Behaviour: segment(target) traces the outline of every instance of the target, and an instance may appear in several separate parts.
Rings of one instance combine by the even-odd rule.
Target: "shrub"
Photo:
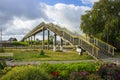
[[[0,70],[5,68],[7,66],[5,62],[6,61],[0,61]]]
[[[61,80],[60,73],[59,71],[54,71],[50,74],[52,75],[52,79],[50,80]]]
[[[65,80],[69,80],[70,74],[69,70],[61,70],[60,73],[61,78]]]
[[[2,80],[50,80],[50,78],[47,73],[46,73],[41,69],[39,67],[28,65],[30,66],[23,66],[15,67],[4,76],[0,79]]]
[[[65,63],[57,64],[52,64],[44,63],[40,65],[41,70],[42,69],[49,74],[53,74],[51,73],[58,71],[59,73],[60,74],[54,77],[53,76],[53,80],[58,80],[56,79],[65,80],[69,80],[70,74],[70,73],[75,72],[80,72],[82,76],[83,74],[84,76],[84,72],[86,75],[87,71],[89,73],[95,72],[96,70],[96,66],[99,65],[93,62],[89,63],[91,62],[82,62],[80,63],[75,63],[63,64]],[[78,79],[81,78],[83,77],[78,77]]]
[[[98,71],[99,74],[103,79],[108,80],[120,80],[120,73],[119,75],[120,71],[120,66],[115,65],[117,64],[111,63],[107,63],[109,64],[105,64],[101,65],[100,69]]]
[[[6,67],[0,71],[0,75],[4,75],[5,74],[13,68],[11,67]]]
[[[57,69],[54,68],[56,67],[52,65],[47,63],[42,63],[39,67],[45,71],[46,73],[50,74]]]
[[[0,53],[4,53],[6,51],[2,48],[0,48]]]
[[[12,45],[17,46],[28,46],[28,43],[26,42],[21,42],[16,41],[12,42]]]
[[[45,63],[40,65],[41,68],[48,68],[48,72],[50,72],[50,73],[55,70],[59,70],[60,71],[65,70],[69,70],[69,72],[78,71],[87,71],[91,73],[96,71],[96,65],[99,65],[93,62],[82,62],[80,63],[75,63],[63,64],[65,63],[57,64],[49,64]],[[49,70],[49,68],[50,68],[50,69]],[[51,70],[51,68],[52,68],[52,69]]]
[[[80,71],[82,72],[72,72],[70,75],[70,80],[87,80],[87,75],[89,75],[89,72],[85,71]]]
[[[40,52],[40,55],[45,55],[45,53],[42,49]]]

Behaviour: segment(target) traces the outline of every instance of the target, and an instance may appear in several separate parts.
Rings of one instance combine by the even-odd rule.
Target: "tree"
[[[116,47],[119,49],[120,49],[120,7],[119,9],[120,5],[119,7],[120,3],[120,0],[101,0],[98,2],[96,2],[90,11],[86,11],[86,14],[82,15],[81,19],[82,21],[80,27],[83,32],[90,36],[93,36],[103,40]]]

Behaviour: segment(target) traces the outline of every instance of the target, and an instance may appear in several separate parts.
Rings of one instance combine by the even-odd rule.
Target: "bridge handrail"
[[[114,49],[117,49],[115,47],[99,39],[95,37],[91,39],[88,35],[87,38],[83,38],[85,39],[91,43],[97,46],[100,48],[101,48],[101,50],[105,51],[111,55],[114,56]],[[93,42],[91,42],[91,41],[92,41]]]
[[[88,41],[83,39],[80,37],[79,38],[84,41],[85,41],[85,42],[93,47],[94,47],[99,50],[101,50],[99,48]]]
[[[107,45],[115,49],[117,48],[113,46],[99,39],[94,37],[94,38],[102,43]]]

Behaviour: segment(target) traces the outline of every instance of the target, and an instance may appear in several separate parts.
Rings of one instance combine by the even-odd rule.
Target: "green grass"
[[[13,58],[17,61],[30,61],[45,60],[54,60],[58,61],[63,60],[80,60],[93,59],[91,56],[84,54],[86,55],[79,56],[77,52],[73,51],[67,52],[54,52],[51,50],[44,50],[45,54],[46,55],[40,55],[40,50],[24,50],[20,49],[22,50],[7,50],[5,51],[11,52],[15,53],[14,54]]]

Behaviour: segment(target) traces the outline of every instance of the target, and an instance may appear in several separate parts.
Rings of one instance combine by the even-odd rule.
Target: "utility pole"
[[[0,47],[2,48],[2,27],[1,30],[1,35],[0,33],[1,37],[0,43],[1,43]]]
[[[1,43],[2,41],[2,28],[1,30]]]

